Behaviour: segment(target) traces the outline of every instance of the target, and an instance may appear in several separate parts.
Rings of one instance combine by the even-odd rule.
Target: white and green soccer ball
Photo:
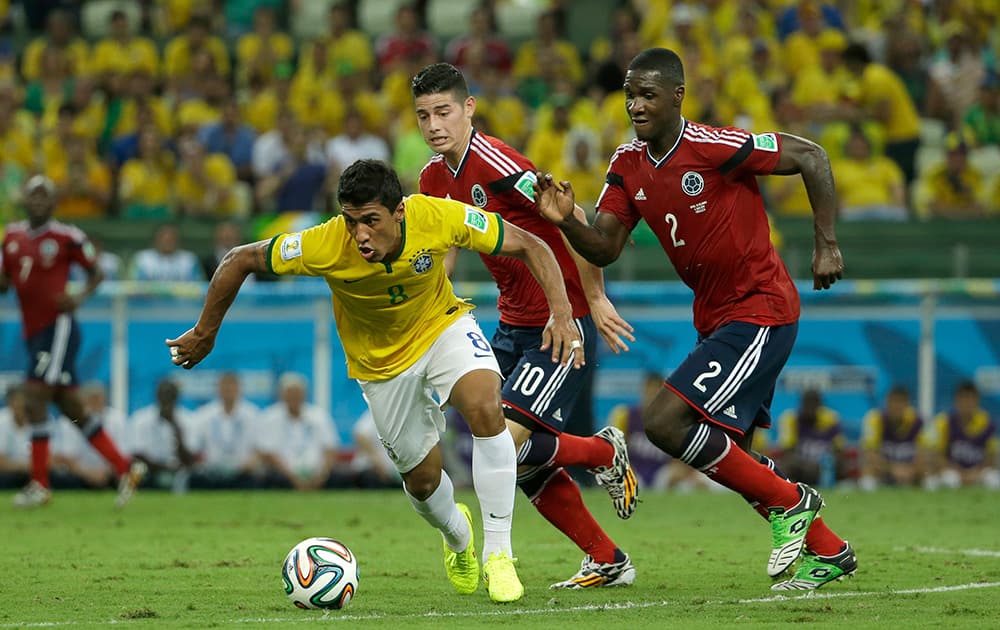
[[[282,569],[282,578],[286,594],[297,607],[304,609],[340,609],[347,605],[357,593],[359,573],[356,557],[346,545],[332,538],[315,537],[304,540],[293,547],[286,557]]]

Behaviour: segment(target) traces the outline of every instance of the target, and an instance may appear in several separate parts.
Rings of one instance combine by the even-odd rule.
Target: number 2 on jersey
[[[685,240],[677,238],[678,219],[672,212],[665,215],[665,222],[670,225],[670,235],[674,247],[685,246]]]

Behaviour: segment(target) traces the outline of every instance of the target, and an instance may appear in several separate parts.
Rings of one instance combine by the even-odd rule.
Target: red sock
[[[90,443],[112,466],[119,476],[123,475],[128,472],[130,464],[128,460],[123,457],[109,436],[103,428],[100,428],[92,435],[87,439]]]
[[[793,507],[800,501],[800,494],[796,485],[779,476],[775,472],[741,449],[725,435],[727,445],[722,455],[702,471],[717,482],[739,493],[752,502],[756,502],[765,507]]]
[[[584,437],[562,433],[557,437],[558,443],[556,452],[550,465],[554,467],[563,466],[583,466],[590,468],[611,466],[614,455],[614,450],[610,443],[602,438],[594,436]]]
[[[46,488],[50,488],[50,483],[48,471],[49,453],[49,436],[42,437],[33,437],[31,440],[31,478]]]
[[[579,488],[564,469],[560,468],[550,476],[541,489],[531,500],[540,514],[575,543],[582,550],[601,563],[614,563],[616,546],[598,524],[583,503]]]

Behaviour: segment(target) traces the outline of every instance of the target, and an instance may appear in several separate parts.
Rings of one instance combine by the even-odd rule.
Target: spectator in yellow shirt
[[[175,181],[175,193],[178,210],[183,216],[217,218],[232,216],[237,210],[234,189],[236,178],[235,169],[226,155],[220,153],[206,154],[205,148],[196,140],[192,138],[184,140],[180,147],[181,158]]]
[[[25,93],[24,109],[39,117],[45,112],[46,107],[55,104],[56,107],[70,97],[73,87],[71,67],[64,51],[53,47],[48,47],[42,51],[40,60],[41,70],[41,75],[28,84]]]
[[[86,72],[89,52],[89,47],[83,39],[75,36],[72,17],[65,10],[55,9],[48,14],[46,26],[46,35],[33,40],[24,51],[21,64],[21,73],[26,81],[38,80],[43,74],[42,54],[47,50],[58,51],[64,57],[69,75],[74,76]]]
[[[127,15],[122,9],[111,12],[109,36],[98,42],[94,48],[90,71],[103,77],[113,73],[126,74],[137,67],[142,67],[153,76],[158,76],[160,63],[158,50],[153,42],[147,38],[136,36],[132,33]]]
[[[920,198],[926,202],[925,212],[933,217],[958,218],[979,218],[985,216],[985,208],[979,200],[982,192],[983,176],[967,161],[968,148],[964,140],[954,132],[945,137],[947,152],[945,162],[927,173],[919,184],[921,191]]]
[[[173,198],[172,191],[172,179],[173,161],[170,153],[161,147],[161,138],[155,127],[150,126],[140,131],[138,141],[138,155],[124,164],[119,175],[119,196],[123,217],[133,219],[162,219],[171,215]]]
[[[345,64],[356,71],[366,74],[370,72],[374,65],[374,55],[372,45],[368,37],[362,32],[355,29],[352,23],[350,9],[346,3],[335,3],[330,7],[328,24],[329,28],[328,34],[319,40],[306,44],[299,54],[299,71],[305,70],[306,74],[317,74],[309,67],[315,58],[313,48],[322,43],[327,60],[327,65],[332,68],[337,68]]]
[[[0,155],[5,160],[10,160],[14,162],[25,172],[34,172],[35,153],[31,136],[18,126],[15,122],[16,113],[12,103],[4,101],[0,103]]]
[[[871,142],[860,127],[852,126],[845,148],[844,155],[832,163],[841,205],[840,220],[907,220],[903,173],[894,162],[883,155],[873,154]]]
[[[550,69],[554,64],[560,66],[560,75],[565,76],[577,87],[583,79],[583,67],[577,50],[574,45],[561,35],[560,22],[560,14],[556,11],[550,10],[541,14],[538,18],[535,37],[521,45],[516,55],[512,72],[515,80],[519,82],[519,89],[524,89],[528,92],[535,92],[540,88],[530,84],[544,81],[545,77],[542,71]],[[538,104],[529,100],[529,106]],[[537,97],[531,100],[537,101]]]
[[[237,80],[244,85],[248,77],[254,73],[269,77],[276,64],[290,62],[294,52],[293,42],[287,34],[276,30],[276,15],[273,7],[264,5],[256,8],[253,15],[253,31],[240,37],[237,43],[236,52],[238,73]]]
[[[586,209],[594,208],[603,187],[607,168],[606,159],[600,151],[600,139],[593,129],[585,126],[573,126],[564,142],[564,156],[552,169],[559,181],[566,180],[572,182],[578,205]]]
[[[108,167],[97,158],[93,149],[89,146],[92,141],[83,136],[72,134],[65,144],[65,160],[49,166],[46,173],[56,185],[58,200],[55,209],[55,218],[62,219],[99,218],[106,215],[111,196],[111,175]]]
[[[884,65],[872,62],[870,54],[864,44],[850,44],[843,52],[844,65],[856,81],[856,91],[851,96],[857,106],[853,109],[842,105],[840,109],[844,118],[856,122],[872,118],[885,128],[885,152],[902,170],[907,187],[915,177],[915,156],[919,146],[920,120],[914,103],[901,79],[894,72]]]
[[[527,157],[537,165],[557,165],[562,160],[565,144],[571,127],[570,123],[571,99],[568,95],[561,94],[551,99],[552,115],[551,124],[542,126],[537,124],[529,139],[527,149]]]
[[[164,54],[164,70],[169,83],[168,90],[175,93],[183,90],[186,82],[190,80],[193,70],[193,61],[198,52],[205,52],[211,56],[215,69],[221,76],[228,77],[230,72],[230,64],[229,57],[225,44],[219,37],[212,35],[210,18],[199,15],[191,18],[183,34],[173,38],[166,47]]]

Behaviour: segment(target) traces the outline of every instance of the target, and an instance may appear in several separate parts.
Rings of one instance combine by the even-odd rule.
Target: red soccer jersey
[[[2,273],[6,275],[16,289],[23,317],[23,335],[28,338],[53,324],[60,313],[56,303],[57,298],[64,293],[72,264],[76,263],[89,270],[96,265],[96,252],[84,233],[77,228],[54,221],[50,221],[36,230],[32,230],[26,221],[9,224],[2,246]]]
[[[437,197],[447,197],[498,213],[503,219],[541,238],[552,250],[562,270],[566,288],[575,318],[590,314],[577,269],[558,228],[541,218],[535,206],[533,189],[535,167],[528,159],[498,139],[473,131],[470,144],[457,170],[453,172],[442,155],[435,155],[421,172],[419,184],[421,193]],[[498,305],[501,321],[514,326],[536,327],[545,325],[549,316],[549,307],[543,291],[526,265],[518,259],[510,257],[480,255],[500,290]]]
[[[768,222],[755,175],[773,172],[781,151],[780,135],[773,133],[755,135],[737,128],[716,128],[684,120],[679,140],[661,160],[653,161],[644,142],[637,140],[619,147],[610,162],[607,179],[597,205],[597,210],[615,215],[630,231],[643,218],[654,231],[682,280],[694,291],[694,326],[705,336],[728,322],[741,321],[764,325],[782,325],[798,320],[800,300],[795,286],[770,240]]]

